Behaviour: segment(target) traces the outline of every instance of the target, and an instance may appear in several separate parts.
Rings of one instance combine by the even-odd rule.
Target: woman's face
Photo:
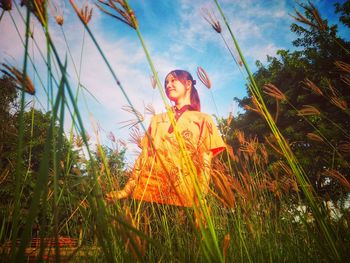
[[[185,85],[175,77],[172,74],[168,75],[165,81],[165,88],[167,97],[172,101],[177,102],[177,101],[185,99],[189,94],[191,86],[191,82],[190,80],[186,81],[186,85]]]

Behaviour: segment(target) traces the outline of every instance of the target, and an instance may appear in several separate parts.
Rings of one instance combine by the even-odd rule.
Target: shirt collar
[[[181,116],[182,114],[188,110],[188,111],[192,111],[194,110],[192,106],[188,104],[189,105],[185,105],[179,109],[178,110],[176,106],[173,107],[175,114],[175,120],[178,121],[178,120]],[[168,130],[169,133],[172,133],[173,132],[173,128],[171,124]]]

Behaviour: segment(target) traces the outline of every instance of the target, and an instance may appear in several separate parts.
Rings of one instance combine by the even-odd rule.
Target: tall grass
[[[248,84],[255,100],[256,111],[265,119],[271,130],[271,135],[264,144],[255,137],[249,138],[240,130],[230,130],[230,117],[222,124],[221,130],[225,139],[229,138],[235,142],[235,149],[228,145],[226,153],[212,164],[212,188],[207,198],[202,198],[203,194],[198,185],[195,166],[186,149],[184,141],[176,127],[175,119],[165,95],[154,64],[140,30],[134,13],[128,1],[100,1],[99,7],[107,14],[111,15],[134,30],[145,54],[180,147],[180,153],[191,176],[199,202],[191,208],[180,208],[130,200],[119,201],[111,207],[104,202],[104,193],[120,187],[120,176],[116,178],[110,165],[111,156],[99,142],[96,150],[91,148],[78,105],[81,72],[74,65],[78,80],[76,95],[68,78],[67,66],[70,62],[76,65],[71,55],[69,61],[60,57],[48,30],[46,1],[26,1],[26,37],[24,42],[23,81],[20,100],[19,129],[15,175],[16,185],[12,207],[2,220],[0,239],[3,243],[1,254],[6,261],[23,262],[28,256],[26,249],[31,244],[33,225],[40,223],[40,251],[36,256],[37,260],[112,262],[204,262],[320,262],[343,261],[350,243],[342,242],[341,238],[348,240],[348,226],[334,223],[310,186],[306,175],[277,126],[263,99],[261,88],[257,86],[222,9],[218,2],[214,1],[229,31],[248,77]],[[24,176],[30,168],[23,160],[24,136],[25,90],[28,59],[34,64],[28,50],[30,23],[33,13],[40,22],[46,38],[47,57],[42,56],[48,69],[47,82],[48,109],[52,112],[46,141],[27,215],[21,213],[21,202]],[[70,0],[71,4],[104,61],[117,86],[128,102],[130,111],[145,132],[143,121],[96,39],[88,24],[92,13],[86,8],[79,10],[74,1]],[[77,245],[70,250],[59,246],[60,237],[65,235],[78,239]],[[74,167],[82,175],[83,148],[87,153],[87,166],[85,175],[75,176],[72,172]],[[276,87],[265,86],[264,93],[286,100]],[[68,140],[64,134],[64,126],[68,110],[72,123]],[[267,148],[282,158],[271,164]],[[51,252],[45,241],[46,237],[53,237],[56,244]],[[304,210],[300,199],[300,193],[306,196],[307,202]],[[200,70],[199,74],[211,87],[209,77]],[[12,240],[9,255],[5,245],[8,239]],[[7,221],[13,221],[13,227],[7,230],[5,226]],[[334,176],[346,183],[341,174],[330,173]],[[51,66],[56,64],[59,72],[54,74]],[[35,120],[33,116],[31,126],[34,130]],[[65,151],[65,143],[69,144],[69,151]],[[138,135],[134,133],[134,141],[138,141]],[[305,115],[310,108],[300,112]],[[100,131],[95,129],[97,139]],[[334,104],[343,105],[338,100]],[[77,148],[77,154],[72,153]]]

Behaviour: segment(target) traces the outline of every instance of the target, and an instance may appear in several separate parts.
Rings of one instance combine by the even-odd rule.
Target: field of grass
[[[263,120],[271,134],[264,141],[232,126],[235,116],[217,120],[228,149],[213,161],[211,171],[211,187],[206,198],[202,198],[200,187],[195,188],[199,202],[191,208],[182,208],[124,199],[110,206],[103,198],[106,193],[123,185],[130,172],[124,168],[123,159],[125,147],[111,135],[114,150],[99,144],[95,150],[90,145],[78,105],[81,86],[76,89],[69,81],[67,69],[68,59],[60,56],[50,35],[46,1],[24,1],[26,15],[21,22],[26,24],[26,36],[23,40],[24,55],[22,70],[3,63],[2,72],[17,89],[16,114],[10,116],[6,126],[16,127],[15,145],[10,154],[2,155],[0,171],[4,199],[0,216],[0,257],[2,262],[50,261],[77,262],[299,262],[345,262],[350,254],[350,219],[348,194],[350,189],[349,178],[335,169],[329,169],[327,176],[336,182],[343,192],[339,202],[333,202],[315,189],[308,174],[279,127],[277,114],[267,106],[266,95],[276,101],[277,106],[295,107],[286,94],[272,84],[260,86],[247,64],[225,14],[218,1],[214,0],[221,23],[208,11],[205,18],[224,41],[233,43],[239,57],[232,56],[246,80],[252,102],[246,109],[257,113],[255,117]],[[42,55],[47,67],[47,80],[42,81],[49,108],[47,115],[37,112],[34,104],[28,111],[28,94],[34,94],[38,88],[33,86],[26,69],[36,66],[27,47],[31,41],[30,24],[31,19],[39,19],[46,37],[47,53]],[[141,31],[128,0],[117,0],[98,4],[104,15],[111,15],[135,31],[135,35],[143,49],[153,75],[153,83],[163,99],[165,109],[171,109]],[[85,29],[86,37],[90,37],[116,83],[129,105],[125,109],[134,114],[139,128],[133,130],[132,138],[137,144],[146,130],[143,124],[143,116],[135,108],[117,74],[110,64],[89,26],[89,20],[93,19],[90,7],[79,8],[74,1],[70,0],[71,6],[79,17]],[[346,140],[341,151],[334,147],[332,140],[326,141],[328,134],[320,133],[308,133],[309,138],[334,148],[334,156],[344,156],[342,164],[349,169],[349,132],[334,122],[333,128],[344,132]],[[303,7],[310,15],[306,17],[297,12],[296,20],[319,30],[326,30],[316,9],[309,3]],[[197,183],[194,165],[187,152],[185,142],[177,130],[173,112],[166,110],[174,126],[181,153],[195,184]],[[349,118],[349,111],[346,101],[339,96],[329,96],[329,101]],[[321,116],[320,110],[307,105],[297,111],[299,116],[309,121],[308,116]],[[2,14],[20,6],[14,1],[0,1]],[[198,78],[210,89],[210,78],[203,68],[198,68]],[[345,84],[349,79],[350,65],[346,62],[338,61],[338,68],[344,71]],[[349,50],[337,39],[338,46],[344,53],[344,61],[349,57]],[[324,93],[311,81],[305,83],[316,93]],[[69,131],[65,131],[66,116],[70,116],[73,123]],[[231,39],[225,40],[222,35],[222,30],[228,30]],[[63,23],[60,17],[56,17],[57,23]]]

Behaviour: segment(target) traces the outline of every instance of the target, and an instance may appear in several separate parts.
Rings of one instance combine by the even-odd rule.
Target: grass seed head
[[[234,132],[234,134],[238,141],[241,145],[245,143],[246,142],[245,137],[245,135],[243,131],[236,129]]]
[[[233,115],[232,112],[229,112],[229,115],[227,119],[227,126],[229,127],[233,119]]]
[[[350,141],[346,141],[348,142],[343,142],[340,144],[339,144],[337,148],[340,152],[345,153],[350,153]]]
[[[298,111],[297,115],[300,116],[310,116],[319,115],[321,114],[319,110],[313,106],[309,105],[304,105],[303,108]]]
[[[128,25],[134,29],[136,29],[137,25],[137,21],[134,12],[130,9],[128,7],[123,0],[99,0],[97,1],[101,4],[96,4],[96,5],[101,11],[114,18]],[[114,12],[116,13],[111,13]]]
[[[156,115],[156,111],[151,103],[150,103],[146,106],[145,107],[145,113],[153,116]]]
[[[314,133],[307,133],[307,135],[306,135],[308,139],[319,142],[324,142],[323,138],[318,135]]]
[[[115,143],[116,141],[115,134],[114,136],[113,132],[109,132],[109,135],[108,133],[107,138],[111,141]]]
[[[79,10],[77,6],[73,0],[70,0],[70,2],[73,8],[83,23],[86,25],[88,24],[92,17],[93,8],[89,6],[89,5],[87,2],[83,5],[81,9]]]
[[[55,15],[55,19],[58,25],[62,26],[64,24],[64,20],[63,16],[61,16],[57,15],[56,17]]]
[[[231,238],[230,234],[226,234],[224,237],[223,244],[223,250],[224,262],[226,262],[227,254],[231,239]]]
[[[350,73],[350,64],[347,63],[342,61],[336,61],[335,64],[337,68],[345,72],[346,73]]]
[[[202,15],[204,19],[208,22],[217,33],[221,33],[222,31],[222,29],[220,23],[216,18],[214,14],[207,9],[206,8],[202,8]]]
[[[350,86],[350,78],[346,76],[342,75],[340,78],[346,85]]]
[[[201,67],[197,67],[197,75],[201,82],[209,89],[211,89],[212,85],[211,86],[211,82],[208,75],[205,70]]]
[[[307,78],[302,82],[307,88],[308,88],[312,90],[315,94],[323,96],[323,93],[319,87],[313,82]]]
[[[268,95],[278,100],[284,101],[286,100],[286,96],[274,85],[270,83],[269,84],[265,84],[263,87],[263,92]]]
[[[2,72],[15,82],[17,86],[16,87],[21,90],[23,89],[26,92],[32,95],[36,94],[35,93],[35,89],[33,84],[31,80],[27,74],[25,74],[14,67],[8,66],[8,65],[4,63],[2,64],[5,69],[1,69],[0,71]]]
[[[136,118],[125,121],[119,122],[123,124],[125,124],[120,128],[123,128],[129,126],[131,128],[144,121],[144,117],[143,114],[134,108],[130,106],[126,105],[122,107],[122,111],[123,110],[127,112],[132,113]]]
[[[348,109],[348,106],[346,101],[338,97],[331,97],[330,100],[330,102],[339,108],[345,111],[346,110]]]
[[[251,100],[252,104],[252,106],[248,105],[247,104],[243,106],[246,110],[252,111],[257,113],[258,114],[262,117],[264,116],[264,115],[260,107],[258,106],[260,105],[258,101],[255,96],[252,96]]]
[[[81,15],[83,18],[85,24],[88,24],[91,19],[92,15],[93,9],[94,8],[90,7],[89,6],[86,2],[81,9],[80,11]]]
[[[278,153],[278,154],[283,156],[284,155],[280,148],[280,147],[277,142],[275,136],[272,134],[268,135],[270,136],[265,136],[264,138],[266,143],[277,153]]]
[[[226,147],[228,153],[230,157],[234,162],[238,162],[239,161],[238,156],[235,155],[233,149],[230,145],[227,144]]]
[[[350,183],[346,177],[341,173],[338,171],[334,169],[328,169],[322,174],[324,175],[335,179],[343,186],[349,191],[350,189]]]
[[[326,22],[322,20],[322,19],[318,11],[313,4],[309,1],[308,0],[308,5],[304,5],[300,4],[301,7],[307,12],[311,15],[314,21],[312,21],[305,16],[303,15],[295,9],[296,16],[291,15],[294,19],[304,24],[308,25],[321,31],[323,31],[327,30],[328,27]]]
[[[259,147],[260,153],[265,164],[268,164],[269,160],[269,156],[265,146],[264,144],[260,144]]]
[[[213,194],[224,206],[229,207],[235,207],[236,201],[234,191],[236,187],[235,186],[235,181],[234,183],[235,179],[239,185],[238,189],[242,189],[237,179],[232,177],[228,176],[226,172],[215,168],[212,172],[212,178],[214,187],[216,190],[215,192],[210,190]]]
[[[48,7],[51,14],[54,18],[57,24],[61,26],[64,24],[64,13],[65,1],[53,0],[52,0],[48,2]]]
[[[130,131],[129,136],[130,134],[130,139],[128,141],[135,144],[140,148],[141,148],[141,143],[143,135],[138,127],[139,126],[137,126],[133,127]]]
[[[81,148],[83,145],[84,144],[83,139],[82,137],[78,135],[78,137],[77,135],[74,139],[74,143],[77,148]]]

